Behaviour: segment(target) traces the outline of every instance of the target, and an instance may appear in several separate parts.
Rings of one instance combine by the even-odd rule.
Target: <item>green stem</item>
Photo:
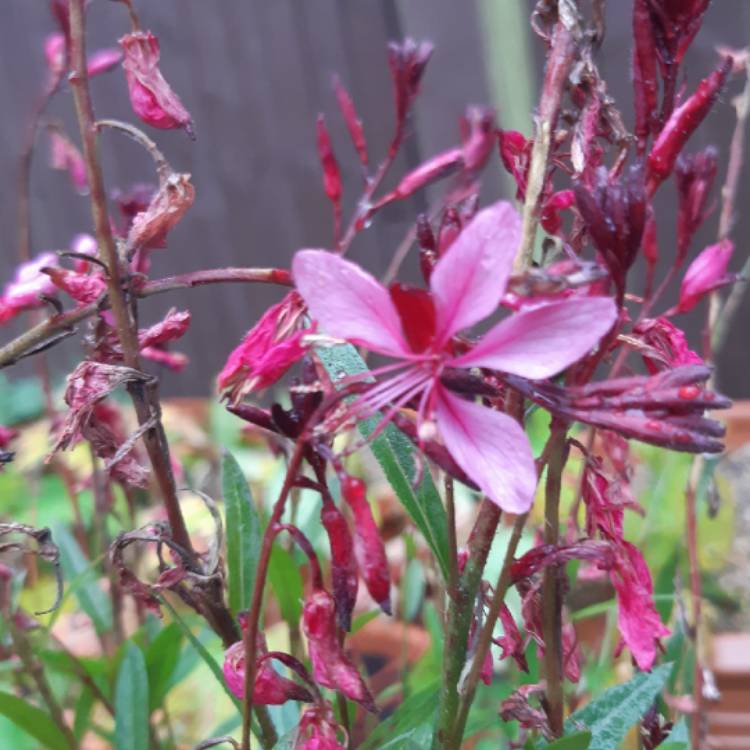
[[[465,570],[459,579],[455,598],[449,599],[446,627],[442,686],[439,698],[437,721],[432,744],[433,750],[448,750],[458,746],[452,745],[453,728],[459,705],[458,685],[467,659],[468,642],[475,602],[482,575],[501,515],[500,508],[485,498],[482,503],[468,543],[469,555]]]

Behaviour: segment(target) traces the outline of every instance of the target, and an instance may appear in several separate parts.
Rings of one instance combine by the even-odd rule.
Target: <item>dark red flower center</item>
[[[390,296],[398,312],[405,337],[410,346],[415,353],[423,352],[431,343],[435,334],[436,316],[434,304],[431,295],[425,290],[397,283],[393,283],[389,288]]]

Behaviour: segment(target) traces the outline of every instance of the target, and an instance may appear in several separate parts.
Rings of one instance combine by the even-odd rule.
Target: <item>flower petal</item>
[[[464,229],[442,258],[435,264],[430,281],[431,290],[434,297],[437,315],[436,344],[440,346],[457,331],[467,327],[486,317],[496,309],[504,292],[521,236],[521,218],[509,201],[500,201],[478,213]]]
[[[386,289],[373,277],[355,264],[326,250],[299,250],[293,259],[292,268],[295,284],[306,303],[312,316],[328,334],[388,355],[398,357],[410,354],[410,350],[403,337],[399,315]]]
[[[515,420],[504,414],[453,395],[440,386],[437,391],[436,406],[437,424],[446,447],[457,463],[491,500],[506,512],[518,514],[527,512],[532,504],[537,481],[537,475],[530,444],[524,431]]]
[[[611,298],[594,297],[586,299],[570,299],[552,303],[517,313],[495,325],[471,351],[453,361],[456,367],[486,367],[532,379],[540,379],[550,377],[560,372],[586,354],[611,328],[617,317],[616,307]]]

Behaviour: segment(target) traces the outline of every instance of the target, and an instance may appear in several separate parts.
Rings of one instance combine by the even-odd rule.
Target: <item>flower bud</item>
[[[732,67],[732,57],[725,57],[717,68],[701,82],[694,93],[684,102],[674,110],[655,141],[649,154],[647,162],[648,188],[650,195],[661,182],[669,176],[681,151],[693,133],[709,113],[725,84]]]
[[[401,127],[412,104],[419,91],[419,85],[425,69],[434,48],[432,44],[428,42],[417,43],[412,38],[407,38],[401,44],[393,42],[388,45],[388,62],[394,86],[396,117],[399,129]]]
[[[124,52],[123,66],[128,86],[131,104],[135,113],[143,122],[157,128],[164,129],[185,128],[188,134],[192,134],[192,119],[180,100],[165,80],[158,66],[160,57],[159,42],[157,37],[150,32],[134,31],[124,36],[119,40]]]
[[[390,591],[390,573],[383,543],[369,503],[366,497],[365,485],[362,480],[345,474],[341,479],[342,495],[354,514],[355,542],[355,552],[367,590],[385,613],[391,614]]]
[[[57,266],[58,260],[56,255],[50,251],[40,254],[33,259],[18,266],[13,280],[6,285],[0,298],[0,326],[17,316],[20,312],[38,307],[43,303],[39,296],[55,294],[56,288],[49,276],[44,273],[42,269]]]
[[[353,102],[349,93],[343,85],[339,77],[335,76],[333,80],[333,85],[338,104],[346,126],[355,149],[363,167],[366,171],[369,162],[368,157],[366,140],[363,127],[362,122],[357,113]]]
[[[683,278],[676,312],[684,313],[690,310],[709,293],[736,280],[736,275],[727,273],[728,265],[734,250],[734,245],[731,240],[726,239],[704,249],[692,262],[688,267]]]

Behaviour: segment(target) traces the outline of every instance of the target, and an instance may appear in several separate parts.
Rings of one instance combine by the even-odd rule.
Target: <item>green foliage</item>
[[[659,666],[649,673],[640,673],[627,683],[615,686],[605,691],[582,709],[570,716],[565,723],[566,732],[571,732],[586,728],[590,730],[592,736],[588,750],[616,750],[630,728],[642,717],[666,683],[672,670],[672,664],[668,663]]]
[[[182,631],[177,623],[173,622],[162,629],[148,646],[145,653],[145,662],[148,675],[149,693],[149,709],[152,711],[161,706],[172,684],[172,680],[180,659],[183,637]]]
[[[299,567],[291,553],[277,545],[273,548],[269,564],[268,579],[273,593],[279,605],[282,617],[286,622],[294,626],[299,622],[302,612],[303,584]]]
[[[128,641],[119,669],[115,689],[115,750],[142,750],[148,746],[149,738],[149,684],[146,663],[141,649]]]
[[[424,471],[418,487],[413,486],[416,470],[413,446],[407,437],[390,423],[369,445],[392,488],[430,547],[444,576],[447,580],[448,567],[447,519],[441,498],[428,471]],[[351,345],[343,345],[328,349],[321,349],[318,355],[334,381],[342,376],[367,372],[366,364]],[[373,433],[380,419],[378,414],[368,419],[361,421],[358,426],[362,434],[367,438]]]
[[[592,740],[592,734],[588,731],[584,731],[569,734],[554,741],[547,746],[547,750],[588,750]]]
[[[111,602],[99,585],[94,568],[94,564],[87,560],[76,541],[67,529],[61,525],[55,528],[53,537],[60,551],[60,559],[64,575],[68,583],[68,594],[74,593],[81,607],[91,620],[97,633],[101,635],[111,630],[113,624]]]
[[[225,503],[228,580],[228,600],[231,611],[235,614],[248,607],[252,596],[261,543],[261,523],[251,497],[250,490],[240,467],[235,458],[226,451],[222,458],[222,489]]]
[[[0,713],[9,719],[16,726],[35,739],[39,741],[46,750],[70,750],[68,743],[63,733],[46,713],[27,701],[5,692],[0,692]]]

